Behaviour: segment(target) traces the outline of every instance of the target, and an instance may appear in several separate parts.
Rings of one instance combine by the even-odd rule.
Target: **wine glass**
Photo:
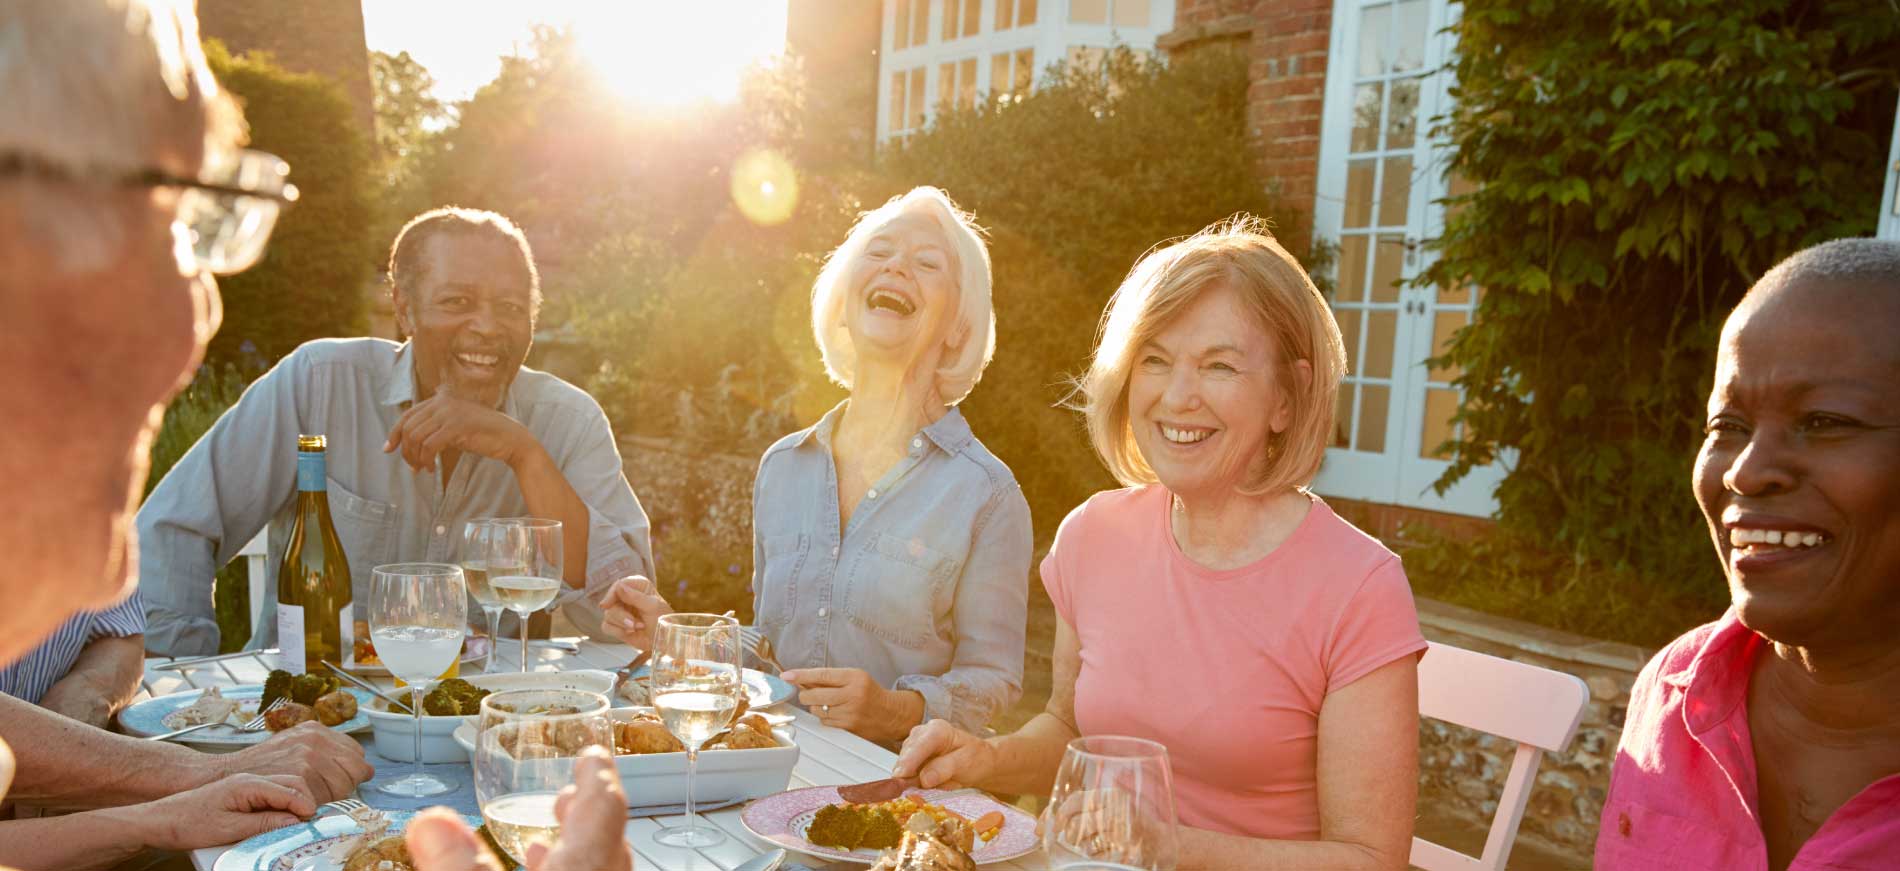
[[[473,764],[474,783],[482,815],[499,845],[517,862],[524,863],[529,846],[537,842],[551,847],[560,829],[554,808],[560,790],[571,782],[580,752],[587,746],[613,747],[608,700],[600,694],[569,690],[522,690],[491,693],[482,700]]]
[[[499,619],[504,608],[489,582],[490,574],[513,575],[525,574],[520,564],[506,565],[491,562],[492,550],[499,545],[506,549],[507,523],[492,517],[467,521],[463,534],[462,565],[470,593],[487,617],[489,645],[483,669],[484,673],[492,673],[498,642]],[[503,556],[515,551],[502,550]]]
[[[409,775],[378,787],[385,792],[406,797],[432,796],[449,791],[452,786],[437,778],[423,773],[421,745],[422,699],[427,682],[436,679],[459,658],[467,621],[466,586],[462,569],[454,564],[406,563],[378,566],[373,569],[368,616],[371,638],[380,659],[391,674],[410,684],[415,722],[415,770]]]
[[[741,671],[742,647],[739,625],[733,616],[695,613],[675,613],[660,617],[655,631],[651,675],[651,702],[668,730],[684,744],[688,757],[686,826],[668,827],[654,837],[659,843],[682,848],[700,848],[718,845],[727,837],[719,829],[698,827],[693,793],[697,754],[705,742],[728,728],[745,689]]]
[[[488,580],[498,601],[519,617],[521,646],[521,672],[528,671],[529,615],[553,602],[561,588],[563,575],[562,526],[560,521],[535,518],[511,518],[497,521],[501,528],[492,539],[488,554],[488,564],[506,569],[508,575],[493,569],[489,571]]]
[[[1103,735],[1077,738],[1067,745],[1041,825],[1043,846],[1055,871],[1173,871],[1178,860],[1175,806],[1167,748],[1154,741],[1130,737]]]

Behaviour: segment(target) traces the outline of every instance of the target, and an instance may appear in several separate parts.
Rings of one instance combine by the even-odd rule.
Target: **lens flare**
[[[798,191],[796,172],[790,161],[777,151],[769,149],[753,149],[744,153],[736,160],[731,173],[731,196],[736,206],[747,219],[758,225],[771,226],[781,224],[790,218],[796,206]]]

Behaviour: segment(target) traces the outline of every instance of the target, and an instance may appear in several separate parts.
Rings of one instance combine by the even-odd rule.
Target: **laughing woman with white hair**
[[[973,219],[935,187],[919,187],[862,216],[822,269],[813,291],[812,326],[828,375],[852,394],[810,428],[785,436],[764,453],[754,487],[754,589],[756,621],[788,669],[782,676],[800,688],[799,700],[824,722],[875,740],[898,741],[920,723],[939,718],[977,732],[1021,695],[1031,537],[1029,508],[1010,470],[978,441],[956,405],[972,390],[995,350],[989,255]],[[645,578],[628,578],[609,595],[607,627],[639,647],[652,618],[667,609]]]

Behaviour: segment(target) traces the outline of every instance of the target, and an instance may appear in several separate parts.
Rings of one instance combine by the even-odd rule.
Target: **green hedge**
[[[362,335],[366,328],[365,293],[374,277],[376,253],[382,241],[369,238],[373,214],[370,191],[371,155],[353,109],[340,86],[325,77],[287,72],[264,54],[233,57],[214,41],[206,43],[215,76],[243,105],[253,147],[285,158],[302,198],[282,215],[262,261],[246,272],[220,279],[225,323],[210,345],[209,358],[216,362],[271,362],[313,338]]]

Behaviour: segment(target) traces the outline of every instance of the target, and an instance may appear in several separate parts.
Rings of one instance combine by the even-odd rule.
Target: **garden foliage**
[[[1502,461],[1510,472],[1498,492],[1503,532],[1566,551],[1574,562],[1639,576],[1704,603],[1711,617],[1726,599],[1689,486],[1691,460],[1699,443],[1717,333],[1723,318],[1753,280],[1774,263],[1806,244],[1871,231],[1894,109],[1900,21],[1886,0],[1608,0],[1596,4],[1551,0],[1467,0],[1453,30],[1459,41],[1453,109],[1440,128],[1456,148],[1452,168],[1478,187],[1453,201],[1436,263],[1421,280],[1434,287],[1467,283],[1484,288],[1476,323],[1459,334],[1446,355],[1468,397],[1446,485],[1474,466]]]

